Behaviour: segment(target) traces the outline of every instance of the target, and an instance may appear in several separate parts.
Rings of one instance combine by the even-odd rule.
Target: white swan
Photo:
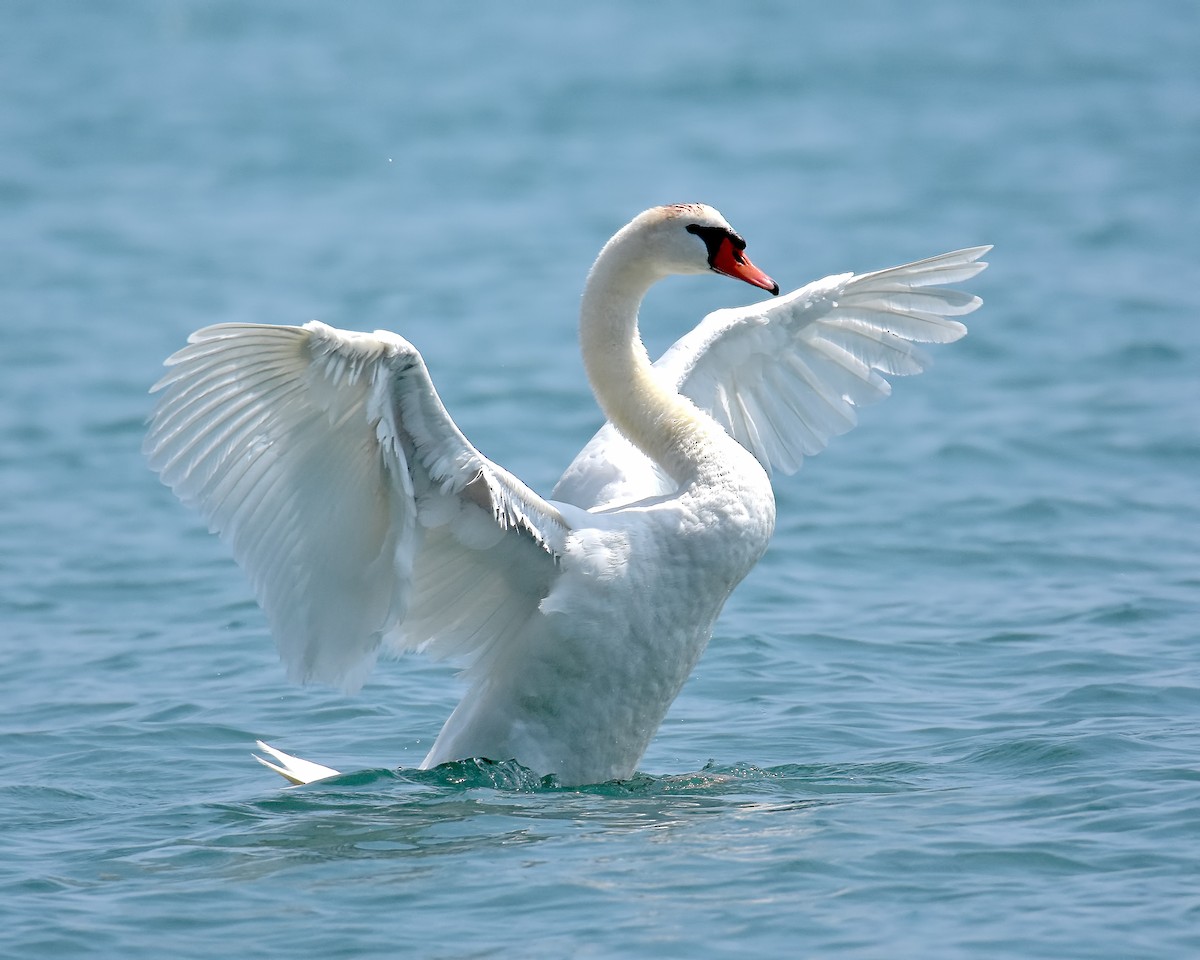
[[[253,583],[291,678],[358,688],[381,650],[420,650],[465,661],[469,690],[447,721],[422,766],[473,757],[517,761],[566,785],[629,777],[703,650],[726,598],[764,553],[776,518],[769,468],[791,471],[855,423],[855,408],[890,392],[881,373],[914,374],[926,365],[911,341],[953,342],[966,332],[954,317],[976,309],[979,298],[937,286],[970,278],[984,268],[982,246],[875,273],[830,276],[773,301],[712,313],[652,366],[638,334],[638,307],[649,286],[669,274],[722,273],[776,294],[779,287],[744,256],[744,242],[715,209],[692,204],[653,208],[636,217],[605,245],[585,282],[579,331],[587,375],[608,422],[570,465],[548,500],[481,455],[461,434],[438,398],[419,352],[398,335],[352,333],[314,322],[301,327],[225,324],[204,328],[170,359],[145,446],[151,465],[186,504],[196,506],[229,544]],[[283,765],[267,764],[296,783],[337,772],[262,746]]]

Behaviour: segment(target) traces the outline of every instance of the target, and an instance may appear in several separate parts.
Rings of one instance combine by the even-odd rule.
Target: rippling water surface
[[[0,360],[0,955],[18,957],[746,957],[1185,957],[1200,953],[1200,434],[1200,323],[1195,304],[1200,228],[1200,10],[1194,3],[646,4],[153,3],[13,2],[0,7],[0,313],[6,334]],[[795,477],[779,479],[780,528],[769,554],[727,607],[715,640],[631,782],[565,790],[505,763],[413,772],[460,690],[451,667],[414,658],[382,665],[359,697],[287,685],[248,587],[226,552],[145,468],[138,450],[158,365],[194,328],[223,319],[400,329],[423,350],[450,410],[480,448],[544,492],[597,424],[573,341],[579,291],[590,260],[611,232],[644,206],[693,198],[716,204],[749,239],[754,259],[788,289],[829,272],[879,267],[975,243],[996,243],[970,334]],[[642,322],[656,352],[710,309],[745,297],[734,285],[677,279],[652,292]],[[355,773],[287,790],[248,758],[255,738]]]

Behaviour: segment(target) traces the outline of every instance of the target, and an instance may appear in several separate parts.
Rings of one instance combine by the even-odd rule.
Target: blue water
[[[8,957],[548,957],[1179,958],[1200,954],[1200,409],[1200,7],[1193,3],[737,3],[469,4],[6,1],[0,8],[0,749],[0,955]],[[508,764],[413,772],[461,689],[450,666],[412,658],[382,665],[359,697],[287,685],[249,588],[226,552],[145,468],[138,449],[160,361],[196,327],[224,319],[399,329],[422,349],[452,413],[481,449],[544,492],[597,424],[573,341],[579,289],[606,236],[646,205],[696,199],[717,205],[748,239],[754,260],[788,289],[829,272],[880,267],[970,244],[995,243],[970,332],[795,477],[779,480],[780,527],[769,554],[728,605],[711,647],[630,783],[554,790]],[[642,319],[655,351],[709,310],[747,297],[735,284],[678,279],[652,293]],[[354,773],[291,791],[248,758],[255,737]]]

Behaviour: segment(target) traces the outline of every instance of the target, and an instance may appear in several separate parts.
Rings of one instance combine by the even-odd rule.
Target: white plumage
[[[199,509],[247,572],[292,679],[359,687],[381,650],[419,650],[464,661],[470,686],[423,765],[471,757],[511,759],[570,784],[628,777],[706,644],[724,601],[761,555],[773,530],[775,506],[766,470],[791,471],[855,423],[855,409],[890,392],[882,374],[910,374],[926,366],[913,341],[948,342],[966,333],[956,318],[977,308],[980,299],[940,287],[979,273],[983,246],[875,273],[829,277],[775,300],[711,314],[651,367],[637,332],[637,307],[650,284],[670,273],[721,272],[769,290],[778,288],[741,253],[744,245],[717,211],[698,204],[647,210],[616,235],[599,256],[585,287],[580,330],[590,381],[609,421],[583,449],[546,500],[473,449],[444,410],[416,348],[391,332],[351,333],[313,322],[301,327],[223,324],[200,330],[170,359],[145,446],[151,465],[184,502]],[[294,780],[314,779],[334,772],[272,750]]]

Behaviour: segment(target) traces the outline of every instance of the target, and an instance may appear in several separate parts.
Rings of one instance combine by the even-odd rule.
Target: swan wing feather
[[[978,308],[981,298],[943,286],[971,278],[988,265],[980,259],[991,247],[982,245],[871,273],[832,275],[781,297],[740,308],[715,311],[674,344],[654,366],[669,383],[714,417],[767,468],[795,473],[805,457],[820,452],[833,437],[855,427],[858,408],[887,396],[891,388],[884,375],[911,375],[927,369],[929,358],[916,344],[953,342],[967,333],[959,318]]]
[[[166,360],[168,372],[153,389],[160,393],[144,446],[151,466],[184,503],[199,510],[241,563],[267,616],[290,679],[331,683],[351,690],[359,687],[385,644],[393,649],[427,649],[437,655],[476,655],[484,644],[504,643],[548,592],[568,530],[560,511],[479,453],[462,435],[444,408],[416,348],[391,332],[351,333],[314,322],[301,327],[236,323],[211,326],[192,335],[187,346]]]

